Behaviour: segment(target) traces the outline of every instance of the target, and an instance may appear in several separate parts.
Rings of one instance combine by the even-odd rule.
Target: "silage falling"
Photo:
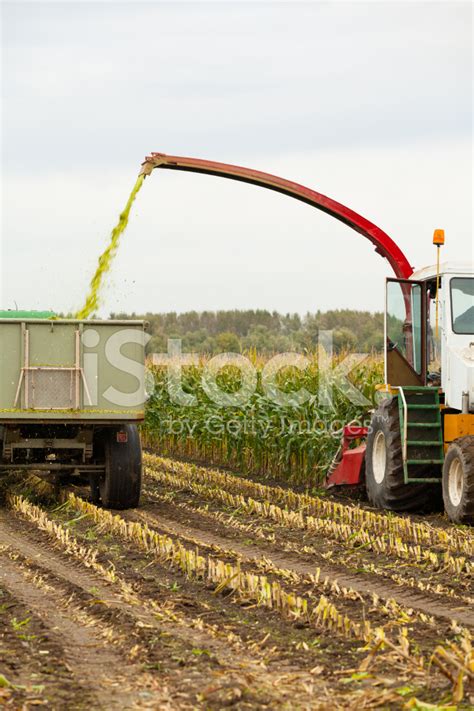
[[[91,281],[88,295],[84,306],[76,315],[76,319],[86,319],[98,308],[100,292],[104,277],[110,269],[112,261],[116,254],[119,244],[120,237],[126,228],[128,223],[130,211],[133,203],[143,183],[145,175],[140,175],[137,180],[127,202],[124,210],[120,215],[119,221],[112,231],[109,244],[100,257],[96,271]]]

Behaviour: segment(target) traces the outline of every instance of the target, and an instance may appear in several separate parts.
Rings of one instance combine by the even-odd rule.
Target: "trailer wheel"
[[[105,463],[105,475],[101,480],[99,486],[102,505],[107,508],[118,509],[134,508],[138,506],[141,492],[142,464],[141,446],[137,427],[133,425],[125,425],[121,427],[105,429],[103,433],[103,443]]]
[[[100,478],[96,475],[91,474],[89,478],[90,492],[90,499],[92,503],[96,505],[100,504],[101,499],[100,498]]]
[[[387,398],[380,405],[373,415],[367,441],[367,446],[365,459],[366,467],[366,490],[369,501],[378,508],[403,512],[431,508],[436,496],[433,497],[433,487],[428,484],[405,484],[404,479],[402,449],[397,398]]]
[[[450,445],[446,454],[443,469],[443,496],[445,511],[452,522],[460,524],[474,524],[474,436],[466,436],[453,441]]]

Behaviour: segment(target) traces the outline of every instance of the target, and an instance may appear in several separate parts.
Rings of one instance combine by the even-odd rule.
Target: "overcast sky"
[[[65,2],[2,2],[2,171],[3,197],[0,308],[48,308],[73,311],[81,306],[98,259],[147,152],[158,151],[246,165],[298,181],[343,202],[387,231],[417,267],[433,263],[432,229],[446,229],[445,259],[472,260],[472,5],[468,2],[328,2],[324,3],[222,2]],[[314,208],[261,188],[207,176],[156,170],[144,183],[103,295],[102,316],[114,311],[157,311],[256,307],[299,312],[348,307],[379,310],[383,307],[383,280],[391,268],[360,235]]]

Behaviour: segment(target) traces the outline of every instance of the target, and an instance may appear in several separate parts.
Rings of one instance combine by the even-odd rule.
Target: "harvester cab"
[[[380,391],[386,396],[373,414],[367,437],[365,457],[365,473],[367,493],[371,502],[378,507],[402,511],[417,510],[431,506],[441,485],[445,509],[450,519],[457,523],[474,523],[474,270],[472,264],[447,263],[433,266],[416,271],[407,279],[388,278],[386,282],[385,319],[385,382]]]
[[[439,273],[434,266],[415,271],[409,280],[387,279],[385,319],[385,382],[395,386],[437,386],[441,389],[445,406],[467,414],[474,411],[474,269],[472,265],[457,263],[441,264]]]

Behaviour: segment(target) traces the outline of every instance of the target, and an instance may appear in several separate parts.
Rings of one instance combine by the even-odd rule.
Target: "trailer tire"
[[[100,492],[100,477],[96,475],[92,474],[89,478],[90,494],[90,500],[94,505],[98,505],[101,503]]]
[[[413,511],[433,508],[433,503],[437,497],[433,496],[434,488],[428,484],[405,484],[404,479],[402,448],[397,398],[387,398],[379,406],[373,415],[367,441],[367,446],[365,459],[366,483],[366,490],[369,501],[377,508],[403,512]]]
[[[443,496],[445,511],[451,521],[457,524],[474,524],[474,436],[470,435],[455,439],[450,445],[446,454],[443,469]]]
[[[106,508],[116,509],[120,510],[137,507],[140,499],[142,472],[142,453],[137,425],[126,425],[119,427],[115,427],[104,430],[102,439],[105,463],[105,474],[99,485],[101,504]]]

